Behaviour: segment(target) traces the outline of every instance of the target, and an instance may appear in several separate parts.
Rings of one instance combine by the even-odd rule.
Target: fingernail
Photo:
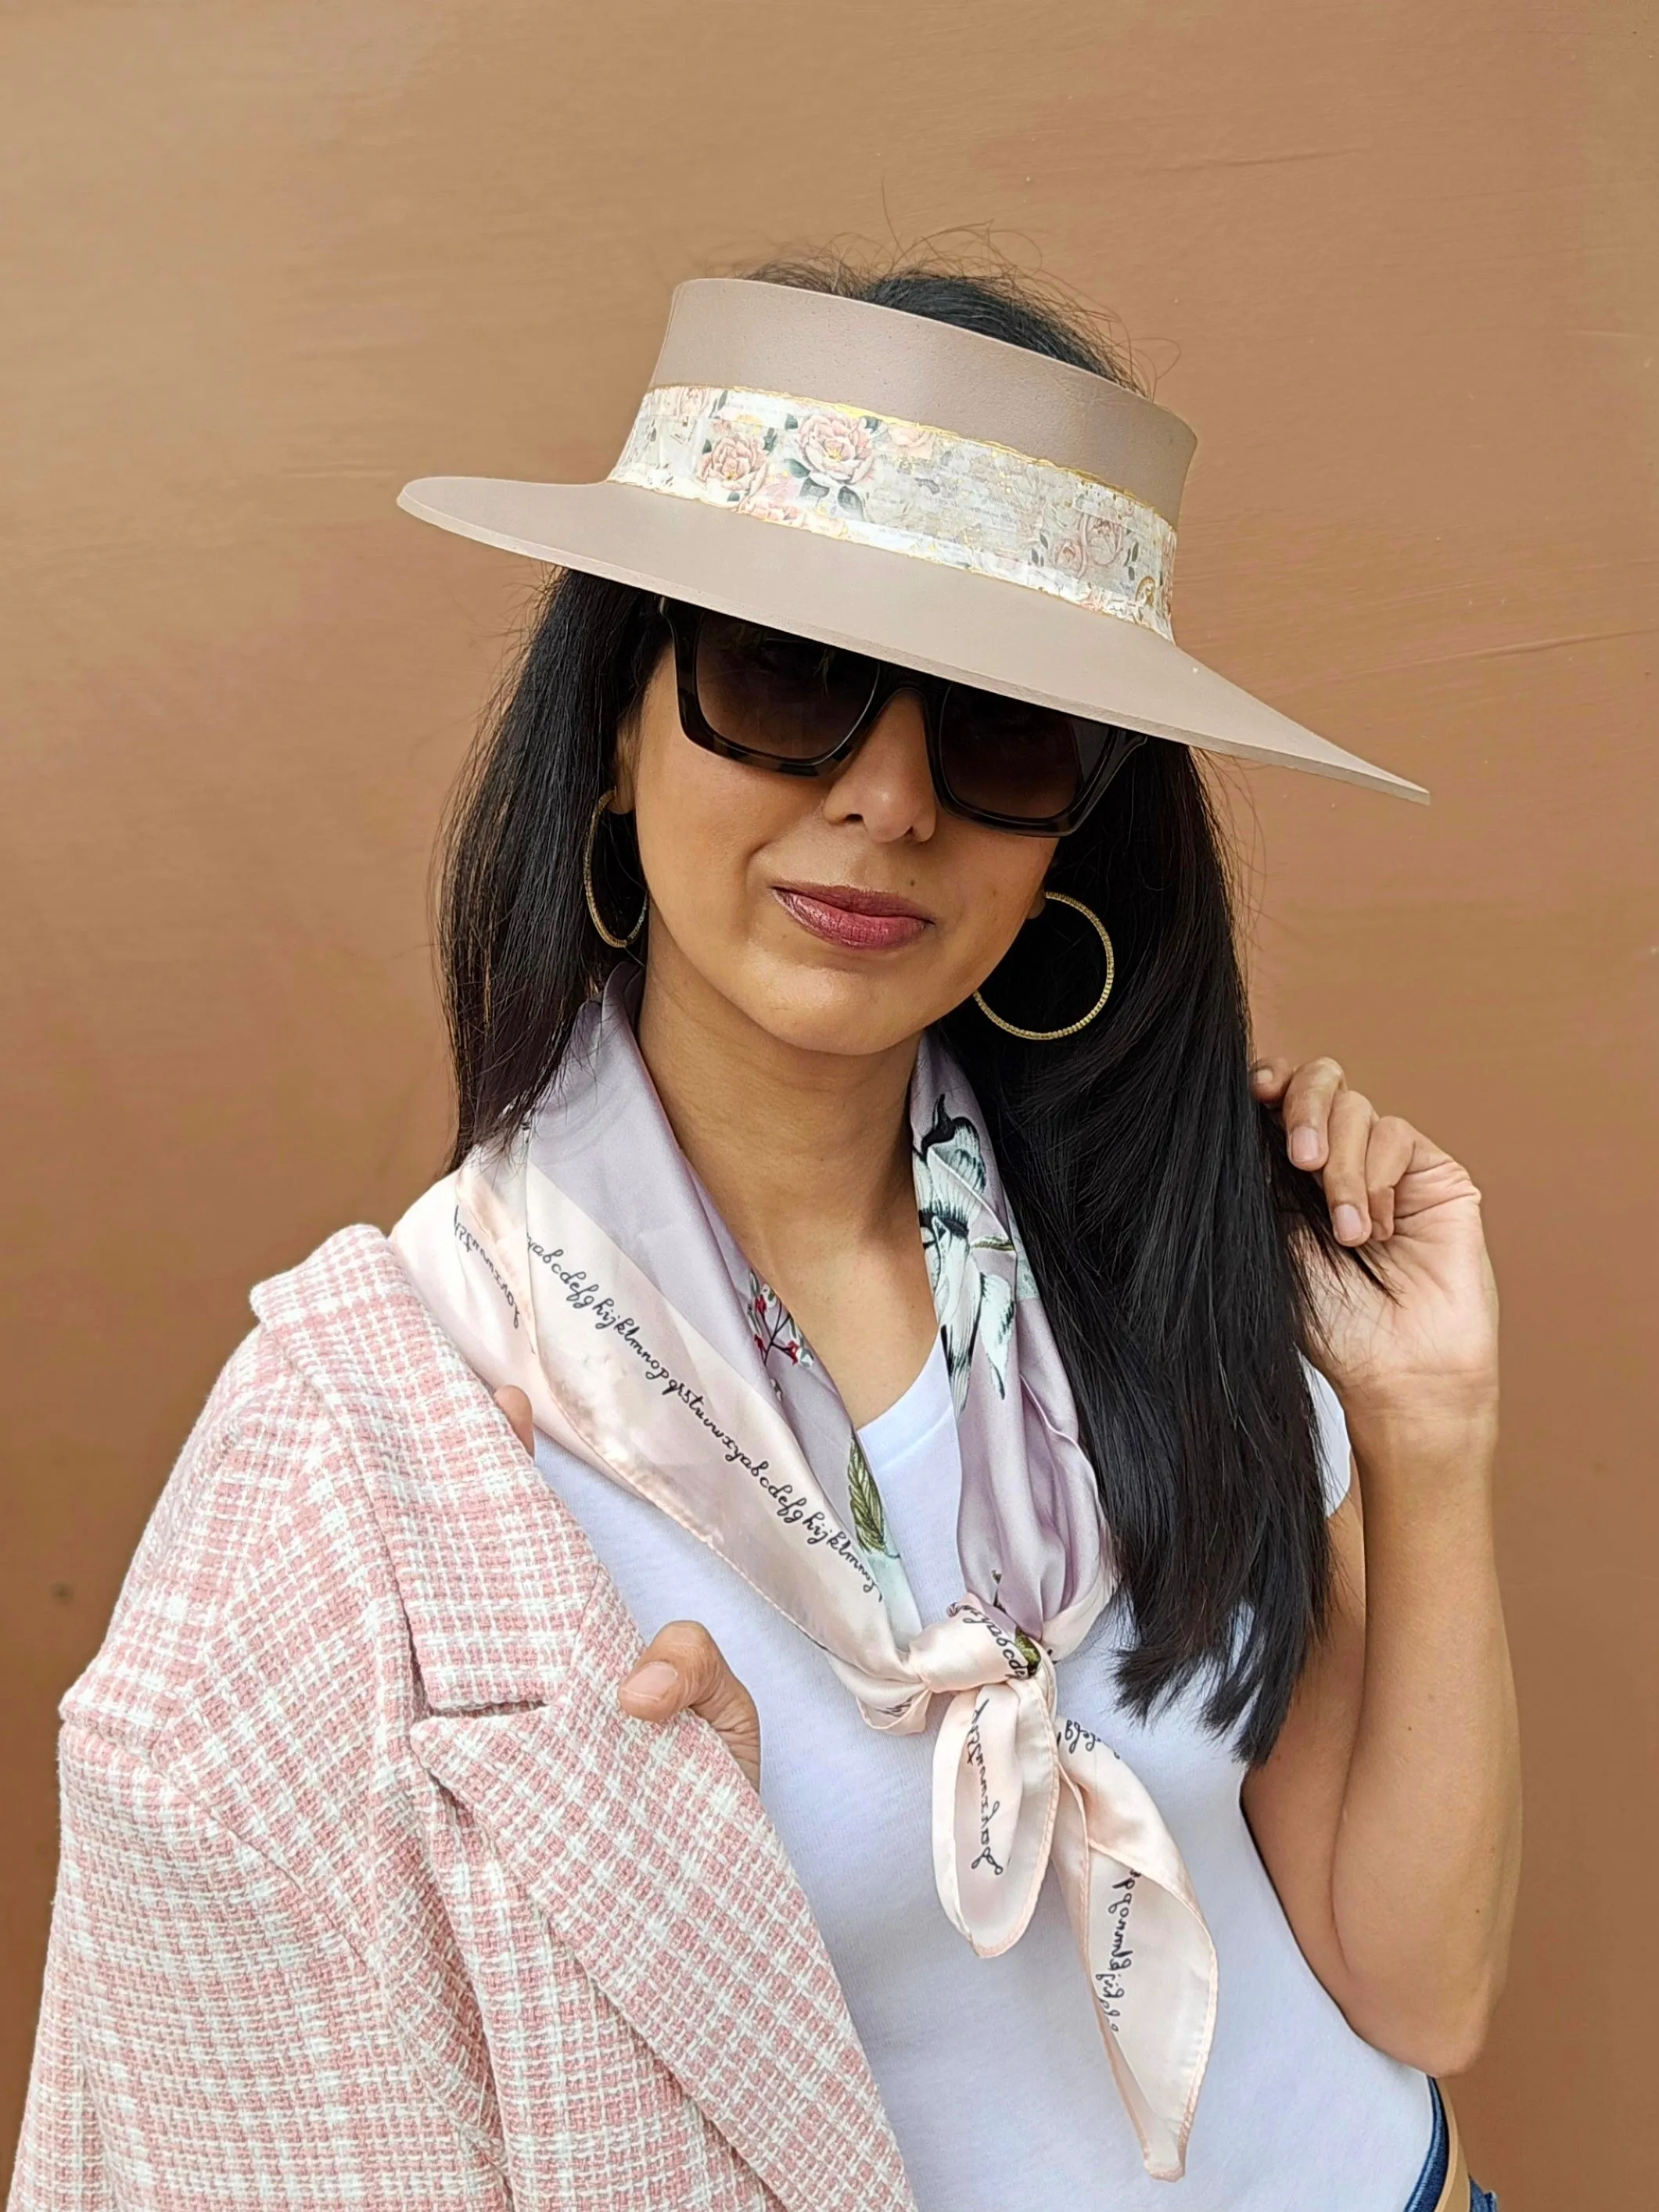
[[[645,1662],[623,1682],[620,1688],[631,1695],[649,1701],[657,1701],[673,1689],[678,1681],[678,1670],[669,1662],[659,1660]]]
[[[1318,1164],[1321,1154],[1320,1140],[1316,1130],[1309,1126],[1303,1126],[1292,1131],[1289,1142],[1290,1155],[1294,1164],[1304,1168],[1311,1168]]]
[[[1264,1082],[1270,1079],[1273,1072],[1271,1065],[1267,1063],[1256,1063],[1250,1070],[1250,1079],[1255,1083]]]
[[[1334,1207],[1332,1216],[1333,1229],[1339,1240],[1347,1243],[1360,1241],[1364,1234],[1364,1220],[1359,1210],[1351,1203],[1341,1203]]]

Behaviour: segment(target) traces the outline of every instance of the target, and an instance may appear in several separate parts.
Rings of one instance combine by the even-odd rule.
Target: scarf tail
[[[1179,2180],[1213,2037],[1219,1981],[1214,1947],[1177,1848],[1145,1786],[1115,1753],[1071,1725],[1062,1724],[1060,1770],[1063,1784],[1054,1843],[1054,1863],[1090,1984],[1097,2020],[1122,2100],[1137,2130],[1146,2171],[1152,2179]]]

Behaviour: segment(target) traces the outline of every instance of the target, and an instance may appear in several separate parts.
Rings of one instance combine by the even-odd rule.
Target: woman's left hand
[[[1353,1267],[1311,1267],[1309,1279],[1317,1340],[1309,1350],[1337,1392],[1350,1419],[1440,1422],[1491,1419],[1497,1390],[1497,1292],[1482,1230],[1480,1194],[1466,1170],[1405,1120],[1377,1113],[1369,1100],[1351,1088],[1340,1064],[1325,1057],[1295,1065],[1286,1060],[1263,1060],[1251,1071],[1256,1100],[1279,1108],[1291,1163],[1320,1178],[1338,1243],[1365,1251],[1387,1287],[1382,1290]]]
[[[1497,1394],[1497,1300],[1475,1188],[1465,1169],[1403,1119],[1379,1115],[1334,1060],[1270,1061],[1251,1072],[1255,1097],[1279,1111],[1291,1164],[1319,1178],[1337,1242],[1367,1261],[1380,1280],[1322,1251],[1307,1256],[1312,1356],[1338,1392],[1353,1447],[1358,1481],[1332,1519],[1330,1604],[1273,1754],[1246,1779],[1244,1802],[1256,1842],[1305,1956],[1359,2036],[1431,2074],[1462,2071],[1480,2051],[1503,1976],[1515,1900],[1519,1847],[1519,1774],[1514,1699],[1496,1572],[1492,1528]]]

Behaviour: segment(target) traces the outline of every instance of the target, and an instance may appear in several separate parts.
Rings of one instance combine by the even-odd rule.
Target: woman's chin
[[[757,988],[742,992],[737,1000],[745,1014],[780,1043],[799,1052],[859,1058],[884,1054],[914,1041],[952,1004],[933,994],[899,986],[898,979],[839,973],[792,962],[787,974],[757,981]]]

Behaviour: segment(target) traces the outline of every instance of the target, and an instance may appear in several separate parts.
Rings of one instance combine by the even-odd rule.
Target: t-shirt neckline
[[[873,1463],[890,1463],[918,1448],[945,1421],[954,1419],[954,1409],[942,1337],[936,1337],[927,1358],[915,1378],[895,1403],[856,1431],[867,1459]]]

